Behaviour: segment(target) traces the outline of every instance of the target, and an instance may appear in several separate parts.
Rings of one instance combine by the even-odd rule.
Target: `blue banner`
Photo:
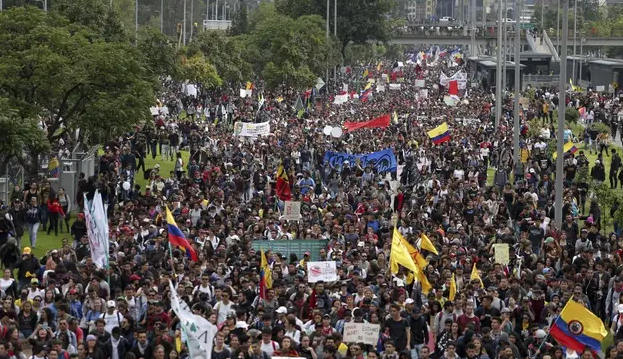
[[[384,150],[367,154],[354,154],[330,152],[326,152],[324,158],[325,163],[327,163],[332,167],[341,167],[345,161],[349,161],[351,165],[355,164],[357,159],[360,159],[360,165],[364,168],[370,165],[374,167],[377,172],[393,172],[397,171],[397,161],[392,149],[386,149]]]

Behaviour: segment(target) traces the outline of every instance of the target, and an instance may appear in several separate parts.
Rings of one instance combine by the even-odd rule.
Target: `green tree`
[[[9,106],[15,109],[20,118],[27,119],[45,116],[48,121],[48,141],[55,142],[65,131],[82,128],[85,132],[111,134],[126,130],[140,121],[149,119],[148,107],[153,103],[153,86],[156,80],[145,67],[143,56],[127,42],[106,42],[89,28],[70,23],[67,19],[53,13],[46,14],[35,8],[13,8],[0,13],[0,33],[12,36],[0,36],[0,95],[7,98]]]
[[[323,19],[316,15],[302,16],[296,19],[278,13],[274,13],[261,20],[250,34],[242,37],[240,41],[244,44],[245,58],[252,64],[256,74],[261,74],[270,88],[283,84],[298,88],[312,86],[316,77],[322,74],[326,68],[336,66],[339,60],[335,42],[327,39],[323,27]]]
[[[215,67],[218,74],[225,82],[236,82],[245,81],[250,78],[252,71],[251,65],[244,60],[241,46],[234,38],[226,36],[225,33],[217,31],[205,31],[198,34],[188,46],[186,53],[189,58],[201,53]]]
[[[565,111],[565,122],[574,124],[577,123],[580,116],[579,111],[574,108],[568,107],[567,107]]]
[[[184,55],[181,58],[181,64],[179,72],[180,80],[188,80],[194,83],[200,83],[206,88],[211,88],[221,86],[223,82],[221,78],[220,78],[214,65],[210,63],[202,53],[198,53],[187,59]]]
[[[247,8],[247,0],[239,0],[239,9],[233,17],[231,27],[229,30],[229,34],[232,36],[242,35],[249,32],[249,24]]]
[[[3,139],[0,143],[0,152],[2,160],[0,163],[1,168],[5,168],[9,161],[13,159],[18,159],[21,163],[28,164],[27,155],[34,156],[49,151],[51,145],[44,132],[38,128],[38,124],[36,120],[28,118],[21,118],[15,110],[8,105],[8,99],[4,98],[0,98],[0,131]]]
[[[394,1],[390,0],[351,0],[349,1],[337,1],[337,35],[340,41],[342,54],[344,54],[347,46],[351,41],[357,44],[364,44],[371,40],[384,41],[390,40],[391,32],[391,22],[387,16],[393,8]],[[279,12],[295,19],[305,15],[318,15],[322,17],[326,20],[326,1],[322,0],[276,0],[276,7]],[[330,10],[329,20],[332,33],[333,31],[333,6]]]
[[[89,28],[107,41],[126,41],[127,37],[125,29],[117,13],[110,8],[108,1],[100,0],[55,0],[50,2],[51,6],[50,10],[55,12],[68,19],[70,23],[82,25]]]
[[[158,76],[175,75],[176,71],[176,50],[171,38],[159,32],[161,31],[152,28],[144,28],[139,31],[138,44],[138,51],[145,56],[146,66],[154,76]]]

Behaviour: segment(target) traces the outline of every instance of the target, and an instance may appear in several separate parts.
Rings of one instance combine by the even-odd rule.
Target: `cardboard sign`
[[[336,261],[325,261],[321,262],[307,262],[308,283],[314,283],[320,281],[328,282],[337,281],[338,277],[336,267]]]
[[[345,323],[344,327],[343,342],[346,343],[362,343],[370,345],[376,345],[379,338],[380,326],[379,324],[361,323]]]
[[[301,202],[299,201],[285,201],[283,218],[286,220],[291,220],[298,221],[302,217],[300,213],[301,211]]]

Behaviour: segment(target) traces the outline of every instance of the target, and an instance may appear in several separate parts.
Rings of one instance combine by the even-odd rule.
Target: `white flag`
[[[106,209],[103,203],[101,194],[96,190],[93,200],[89,202],[85,195],[84,200],[85,206],[84,211],[88,234],[91,255],[93,262],[98,269],[108,269],[109,229]]]
[[[180,299],[171,281],[170,280],[171,306],[180,321],[181,328],[186,337],[186,343],[189,350],[190,357],[194,359],[211,359],[214,338],[218,330],[216,326],[212,324],[205,318],[194,314],[185,302]]]

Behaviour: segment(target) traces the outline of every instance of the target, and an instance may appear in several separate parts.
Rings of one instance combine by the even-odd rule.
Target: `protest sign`
[[[314,283],[320,281],[329,282],[338,280],[338,278],[335,261],[325,261],[321,262],[307,262],[308,283]]]
[[[439,81],[440,85],[445,86],[443,87],[448,87],[450,81],[457,81],[458,89],[463,90],[465,90],[467,86],[467,73],[461,70],[455,73],[452,77],[449,77],[442,72],[440,75],[440,79]]]
[[[415,87],[420,88],[426,87],[425,86],[425,80],[421,79],[415,80],[415,84],[414,82]]]
[[[269,122],[255,123],[249,123],[237,121],[234,125],[234,135],[239,136],[251,137],[262,136],[266,136],[270,134],[270,126]]]
[[[389,90],[400,90],[401,88],[401,84],[399,83],[390,83],[389,86]]]
[[[345,324],[344,326],[343,343],[362,343],[370,345],[377,345],[379,338],[380,324],[360,323],[356,323],[350,322]]]
[[[366,166],[371,165],[380,173],[385,172],[394,172],[397,168],[397,161],[392,149],[387,149],[369,154],[360,154],[338,153],[329,151],[325,153],[324,161],[330,165],[330,166],[335,168],[343,166],[344,162],[347,161],[353,166],[359,158],[361,166],[365,168]]]
[[[297,220],[301,219],[301,205],[300,201],[285,201],[283,219],[288,220],[293,220],[297,221]]]

